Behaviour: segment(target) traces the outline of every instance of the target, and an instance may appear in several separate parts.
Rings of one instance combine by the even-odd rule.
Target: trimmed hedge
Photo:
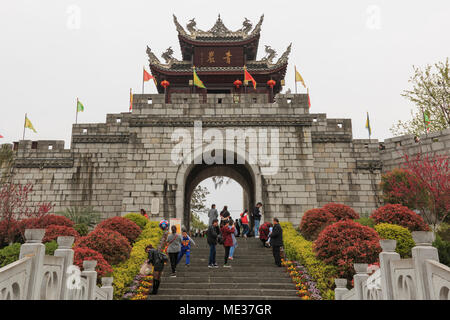
[[[104,258],[101,253],[86,247],[78,247],[74,249],[74,265],[77,265],[83,272],[83,260],[97,260],[96,270],[98,274],[98,278],[107,276],[111,274],[113,270],[108,262]]]
[[[382,223],[375,226],[375,229],[379,235],[381,239],[388,239],[397,240],[396,251],[402,258],[406,258],[411,257],[411,249],[416,245],[412,237],[411,233],[408,229],[398,225],[392,224]]]
[[[60,236],[73,236],[76,240],[78,239],[80,235],[79,234],[74,228],[62,225],[51,225],[47,227],[46,228],[45,235],[42,241],[44,243],[46,243],[55,240]]]
[[[343,204],[335,203],[329,203],[325,205],[324,204],[323,209],[324,209],[330,213],[335,217],[337,221],[346,220],[351,219],[349,220],[359,219],[360,217],[358,213],[352,208],[349,206]]]
[[[321,231],[328,225],[333,223],[337,221],[333,214],[322,208],[317,208],[306,211],[302,217],[299,229],[302,235],[308,240],[315,240]]]
[[[337,268],[327,264],[317,258],[316,257],[313,251],[313,246],[312,242],[308,241],[295,230],[291,223],[283,222],[281,224],[283,231],[284,249],[289,259],[298,261],[306,268],[313,279],[317,282],[317,286],[320,291],[323,299],[332,300],[334,299],[334,280],[337,276]]]
[[[143,216],[139,213],[129,213],[125,215],[124,214],[123,218],[128,219],[132,221],[138,225],[141,229],[141,230],[145,228],[145,227],[149,222],[149,220],[145,217]]]
[[[7,246],[0,250],[0,268],[1,268],[13,262],[18,260],[19,258],[21,244],[19,243],[14,243],[8,246]]]
[[[112,217],[104,220],[96,226],[96,229],[106,229],[118,232],[126,238],[127,238],[131,245],[137,238],[141,232],[141,228],[137,224],[130,220],[122,217]]]
[[[121,299],[125,292],[128,285],[130,285],[134,278],[139,273],[141,265],[142,265],[148,257],[145,249],[150,243],[155,247],[158,245],[163,233],[159,227],[158,222],[151,221],[147,224],[134,244],[130,254],[130,258],[127,260],[113,267],[113,275],[114,299]]]
[[[378,261],[378,256],[381,251],[378,234],[375,230],[360,224],[351,220],[343,220],[328,226],[320,233],[317,239],[314,243],[314,250],[317,257],[326,263],[332,264],[338,268],[339,277],[351,280],[355,272],[353,265],[355,263],[373,263]]]
[[[374,220],[376,224],[383,223],[396,224],[407,228],[411,231],[430,231],[430,229],[423,219],[423,218],[407,207],[399,204],[387,204],[373,211],[372,215],[369,217]]]
[[[433,241],[433,246],[438,249],[439,261],[444,264],[450,267],[450,242],[448,241],[443,240],[441,236],[438,234],[436,234],[436,238],[434,242]]]

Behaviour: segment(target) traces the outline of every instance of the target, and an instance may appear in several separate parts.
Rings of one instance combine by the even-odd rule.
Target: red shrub
[[[140,234],[142,229],[134,222],[128,219],[121,217],[114,217],[105,220],[98,224],[96,228],[106,229],[115,231],[119,233],[128,239],[130,243],[133,243]]]
[[[20,241],[21,238],[18,223],[19,222],[13,219],[10,219],[8,224],[8,220],[4,220],[0,221],[0,248],[4,247],[2,246],[6,246],[11,242],[16,242]]]
[[[44,243],[49,242],[53,240],[55,240],[60,236],[74,236],[75,240],[80,236],[79,234],[74,228],[65,226],[55,225],[51,225],[47,227],[46,226],[46,230],[45,235],[42,241]]]
[[[73,221],[72,221],[68,218],[64,216],[56,215],[52,214],[48,214],[39,219],[38,223],[40,227],[47,227],[51,225],[57,225],[62,226],[73,227],[74,223]]]
[[[372,213],[371,217],[375,222],[377,224],[381,223],[385,223],[396,224],[407,228],[411,231],[429,231],[430,229],[428,225],[424,222],[423,218],[411,210],[407,207],[399,204],[388,204],[377,209]]]
[[[115,231],[100,228],[96,228],[86,236],[80,238],[77,242],[75,246],[78,247],[87,247],[101,253],[108,263],[112,265],[115,265],[129,258],[131,247],[127,239],[119,233]]]
[[[77,265],[83,272],[83,260],[97,260],[96,270],[98,274],[98,277],[102,277],[112,273],[113,271],[110,265],[104,258],[101,253],[91,249],[84,247],[78,247],[74,249],[74,265]]]
[[[325,205],[324,204],[323,209],[324,209],[332,214],[338,221],[343,220],[352,219],[350,220],[358,219],[360,218],[359,214],[353,209],[347,205],[335,203],[329,203]]]
[[[373,263],[377,261],[381,248],[379,244],[379,237],[376,231],[351,220],[343,220],[335,223],[326,227],[319,235],[317,239],[314,243],[314,249],[317,257],[327,263],[337,266],[340,277],[344,277],[350,280],[355,272],[353,267],[353,263]]]
[[[321,231],[328,225],[336,222],[336,218],[329,212],[322,208],[318,208],[316,209],[312,209],[305,212],[302,218],[301,223],[299,228],[301,233],[306,239],[311,240],[315,240]]]

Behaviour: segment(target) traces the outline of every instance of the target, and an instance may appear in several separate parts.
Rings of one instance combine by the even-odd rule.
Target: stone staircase
[[[224,247],[218,244],[216,258],[219,268],[208,268],[209,248],[205,238],[193,238],[198,247],[191,247],[191,265],[187,267],[183,258],[177,268],[177,278],[170,278],[170,264],[165,266],[161,284],[157,295],[150,295],[149,300],[276,300],[288,300],[297,299],[295,287],[284,268],[280,268],[275,265],[271,249],[262,247],[260,240],[255,238],[238,238],[238,244],[234,256],[234,260],[227,262],[233,267],[229,268],[223,268]]]

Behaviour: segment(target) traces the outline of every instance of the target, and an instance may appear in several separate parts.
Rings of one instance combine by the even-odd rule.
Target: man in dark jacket
[[[209,262],[208,267],[211,268],[218,268],[218,266],[216,262],[216,248],[218,235],[220,234],[220,230],[218,224],[218,219],[213,219],[212,224],[208,227],[207,234],[207,242],[210,247]]]
[[[280,249],[283,245],[283,231],[281,227],[277,218],[273,218],[273,228],[272,232],[270,236],[270,242],[271,246],[273,249],[273,255],[275,260],[275,264],[279,267],[281,267],[281,262]]]
[[[261,218],[262,214],[261,216],[260,208],[262,207],[262,203],[260,202],[258,202],[253,210],[252,215],[253,222],[254,226],[254,235],[255,237],[259,237],[259,230]]]

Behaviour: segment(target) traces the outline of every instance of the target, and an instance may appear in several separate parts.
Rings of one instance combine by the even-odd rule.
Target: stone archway
[[[261,174],[259,166],[250,163],[244,159],[249,159],[247,153],[241,150],[233,151],[235,158],[234,164],[225,164],[225,157],[227,150],[223,150],[224,160],[224,164],[216,164],[208,165],[203,162],[200,154],[200,159],[196,159],[190,164],[182,164],[179,166],[176,178],[177,185],[176,194],[176,217],[182,220],[182,224],[188,228],[190,223],[190,202],[193,190],[202,181],[213,176],[223,176],[231,178],[241,185],[246,195],[245,197],[249,211],[253,207],[255,203],[262,201],[262,187]]]

